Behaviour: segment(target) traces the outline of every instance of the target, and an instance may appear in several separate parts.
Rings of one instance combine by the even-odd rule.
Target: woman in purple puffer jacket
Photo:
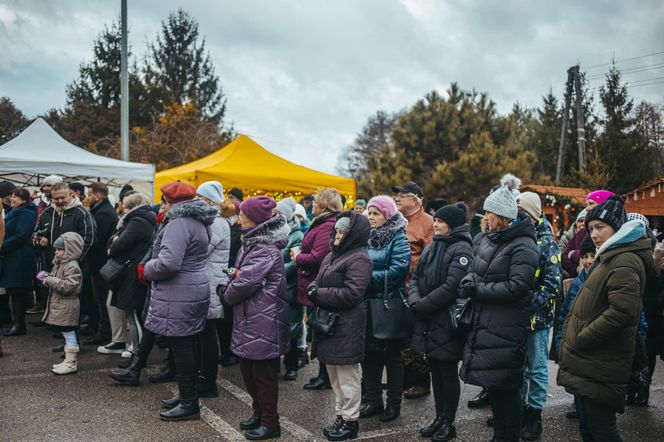
[[[286,247],[290,230],[283,216],[271,216],[276,203],[272,198],[260,196],[247,200],[240,205],[239,222],[242,228],[242,243],[236,262],[236,267],[231,276],[232,280],[228,287],[221,290],[224,302],[233,306],[233,325],[231,351],[239,358],[241,371],[247,390],[252,397],[253,416],[240,424],[240,428],[247,431],[244,436],[251,441],[280,437],[279,415],[277,411],[278,397],[278,386],[277,377],[280,356],[287,352],[290,339],[289,310],[284,262],[281,250]]]
[[[145,328],[168,339],[170,349],[174,356],[179,395],[161,402],[169,410],[160,413],[161,420],[183,420],[199,418],[199,406],[196,388],[198,373],[194,351],[194,336],[204,330],[207,317],[210,295],[209,281],[207,271],[207,253],[210,240],[209,226],[213,223],[217,213],[217,209],[202,202],[193,200],[196,194],[196,187],[179,181],[165,185],[161,189],[164,199],[173,206],[168,213],[169,222],[158,234],[154,242],[152,259],[145,264],[144,273],[146,279],[152,281],[150,303],[145,324]]]

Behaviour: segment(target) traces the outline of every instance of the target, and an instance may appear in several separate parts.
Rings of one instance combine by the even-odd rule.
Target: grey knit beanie
[[[281,213],[285,217],[287,221],[290,221],[294,216],[296,208],[296,204],[295,200],[291,197],[280,200],[277,204],[276,207],[277,212]]]
[[[334,226],[335,230],[345,233],[347,232],[350,226],[350,218],[348,217],[343,217],[338,219]]]
[[[501,186],[490,194],[485,200],[483,207],[484,210],[511,220],[516,219],[518,214],[517,198],[520,193],[518,190],[522,180],[511,174],[506,174],[501,180]]]

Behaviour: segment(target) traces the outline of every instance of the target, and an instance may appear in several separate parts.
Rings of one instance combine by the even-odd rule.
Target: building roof
[[[531,191],[543,195],[548,193],[570,198],[575,203],[582,206],[585,205],[585,199],[589,192],[585,189],[569,187],[564,187],[549,185],[543,185],[529,184],[520,186],[520,191]]]
[[[627,212],[637,212],[643,215],[650,216],[664,216],[664,177],[661,177],[646,183],[638,188],[623,195],[625,202],[625,208]]]

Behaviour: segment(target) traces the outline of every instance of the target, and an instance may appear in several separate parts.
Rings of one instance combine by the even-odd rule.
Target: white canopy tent
[[[0,177],[29,186],[39,186],[41,178],[53,174],[60,175],[74,181],[85,181],[90,182],[102,180],[113,186],[120,186],[127,183],[135,184],[142,188],[146,186],[147,193],[151,196],[154,177],[154,165],[122,161],[94,154],[65,141],[43,118],[38,118],[17,137],[0,146]]]

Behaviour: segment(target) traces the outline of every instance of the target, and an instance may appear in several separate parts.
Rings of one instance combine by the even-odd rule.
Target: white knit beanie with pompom
[[[520,194],[518,189],[521,184],[521,180],[512,174],[505,174],[501,180],[501,186],[490,194],[485,200],[483,207],[484,210],[511,220],[516,219],[518,214],[517,198]]]

